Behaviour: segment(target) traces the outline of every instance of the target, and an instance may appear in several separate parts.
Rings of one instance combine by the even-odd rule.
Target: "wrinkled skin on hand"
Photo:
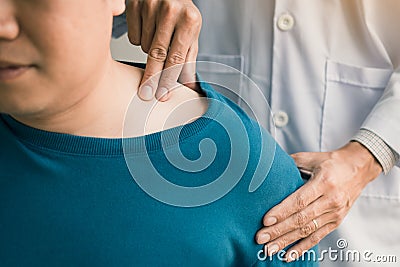
[[[295,192],[265,214],[263,221],[264,227],[257,232],[256,237],[257,244],[265,244],[265,249],[268,255],[273,255],[289,245],[299,240],[301,240],[286,253],[286,260],[291,261],[295,259],[294,255],[300,255],[317,244],[326,236],[338,227],[366,185],[377,177],[382,171],[381,166],[367,149],[357,142],[352,142],[339,149],[331,152],[307,153],[308,152],[293,154],[292,156],[300,170],[312,173],[309,181]]]
[[[202,23],[201,14],[191,0],[128,0],[126,10],[128,29],[128,36],[131,43],[135,45],[140,45],[143,51],[148,54],[147,64],[139,91],[139,96],[144,100],[150,100],[155,96],[160,100],[165,102],[168,98],[168,91],[175,86],[178,81],[193,89],[198,89],[195,80],[195,64],[183,64],[190,62],[195,62],[198,52],[198,40]]]

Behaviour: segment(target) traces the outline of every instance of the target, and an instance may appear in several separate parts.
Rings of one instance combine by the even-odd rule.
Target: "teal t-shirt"
[[[209,107],[205,115],[189,124],[146,136],[126,139],[106,139],[75,136],[38,130],[22,124],[5,114],[0,115],[0,267],[27,266],[108,266],[122,267],[127,266],[316,266],[315,262],[301,260],[288,264],[276,258],[263,260],[257,257],[262,247],[254,242],[255,233],[261,227],[263,214],[302,185],[302,180],[292,159],[253,121],[236,105],[214,91],[209,85],[202,83],[203,92],[209,99]],[[168,182],[163,184],[152,176],[157,174]],[[184,158],[183,165],[179,166],[180,156]]]

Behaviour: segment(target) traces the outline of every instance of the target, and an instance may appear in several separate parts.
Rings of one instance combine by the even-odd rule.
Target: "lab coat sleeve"
[[[395,153],[400,154],[400,67],[398,67],[393,73],[385,90],[381,98],[376,105],[363,124],[361,128],[369,130],[376,134],[384,140],[386,144],[390,146]],[[400,161],[397,161],[396,166],[400,167]]]

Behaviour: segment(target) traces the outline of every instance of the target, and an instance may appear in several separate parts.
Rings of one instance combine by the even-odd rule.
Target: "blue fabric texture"
[[[261,226],[264,213],[302,185],[302,180],[292,159],[275,143],[273,139],[233,103],[217,93],[208,84],[202,83],[203,92],[212,102],[204,116],[189,124],[146,136],[126,139],[110,139],[83,137],[43,131],[22,124],[5,114],[0,115],[0,267],[23,266],[113,266],[117,267],[126,266],[317,266],[316,262],[301,260],[288,264],[275,257],[260,261],[257,256],[262,247],[254,242],[254,235]],[[129,170],[126,159],[135,160],[146,154],[159,173],[167,180],[180,186],[197,187],[211,183],[223,174],[230,162],[230,151],[234,151],[245,164],[243,173],[238,172],[238,183],[226,194],[214,202],[196,207],[181,207],[166,204],[148,195],[135,181],[132,176],[146,172],[146,167]],[[197,172],[187,172],[173,165],[166,157],[165,152],[179,149],[188,160],[195,160],[202,156],[199,144],[205,139],[212,140],[216,149],[215,160],[206,168]],[[242,137],[244,143],[250,143],[248,151],[236,151],[237,141],[231,142],[228,128],[245,128],[247,135]],[[248,192],[251,181],[258,181],[259,185],[254,192]],[[234,119],[226,109],[232,109],[239,119]],[[166,134],[167,146],[161,142],[162,134]],[[232,162],[237,166],[241,162]]]

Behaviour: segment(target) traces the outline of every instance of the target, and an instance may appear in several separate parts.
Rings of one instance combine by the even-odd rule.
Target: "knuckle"
[[[275,213],[274,216],[279,220],[277,221],[281,221],[285,219],[291,215],[291,209],[286,205],[279,207],[280,212],[277,211],[273,212]]]
[[[140,8],[140,4],[141,0],[128,0],[126,4],[127,7],[130,8],[134,9],[138,9]]]
[[[181,64],[185,63],[185,55],[184,57],[183,53],[179,52],[175,52],[170,55],[168,55],[168,62],[175,65],[176,64]]]
[[[161,10],[166,16],[173,15],[171,16],[176,16],[179,11],[181,7],[181,3],[180,3],[177,1],[161,1]]]
[[[144,1],[142,7],[141,11],[141,15],[147,17],[151,16],[152,9],[149,3],[149,1]]]
[[[201,21],[201,15],[199,11],[195,8],[191,7],[189,7],[185,9],[183,14],[184,16],[185,21],[189,23],[196,23]]]
[[[329,174],[329,172],[322,172],[321,175],[321,181],[324,186],[329,190],[333,190],[335,188],[336,184],[334,179],[332,175]]]
[[[126,1],[126,12],[128,13],[134,10],[138,10],[139,6],[138,0],[130,0]]]
[[[330,202],[331,206],[331,207],[336,209],[341,207],[343,203],[343,198],[342,194],[338,193],[339,194],[336,194],[332,197]]]
[[[276,228],[272,230],[270,234],[271,234],[271,238],[273,239],[278,237],[281,236],[281,232],[282,233],[280,229],[277,227]]]
[[[164,62],[166,60],[167,56],[167,49],[166,49],[162,47],[155,47],[157,48],[152,48],[149,52],[149,56],[153,59],[160,62]]]
[[[280,249],[281,248],[285,248],[288,244],[289,246],[289,239],[288,241],[287,237],[282,237],[277,243]]]
[[[154,36],[155,27],[153,27],[154,25],[152,24],[147,26],[146,27],[144,23],[142,26],[141,33],[142,34],[141,38],[144,39],[149,43],[151,43]]]
[[[147,11],[151,11],[155,9],[159,2],[158,0],[147,0],[145,1],[141,0],[137,2],[141,2],[143,6],[143,10],[144,9]]]
[[[295,225],[297,228],[301,227],[308,221],[308,217],[305,212],[300,212],[295,215]]]
[[[304,195],[300,194],[296,196],[296,205],[298,209],[304,209],[307,205],[307,203]]]
[[[300,228],[300,234],[302,238],[306,237],[312,234],[313,230],[311,225],[307,224],[309,225],[306,225]]]

